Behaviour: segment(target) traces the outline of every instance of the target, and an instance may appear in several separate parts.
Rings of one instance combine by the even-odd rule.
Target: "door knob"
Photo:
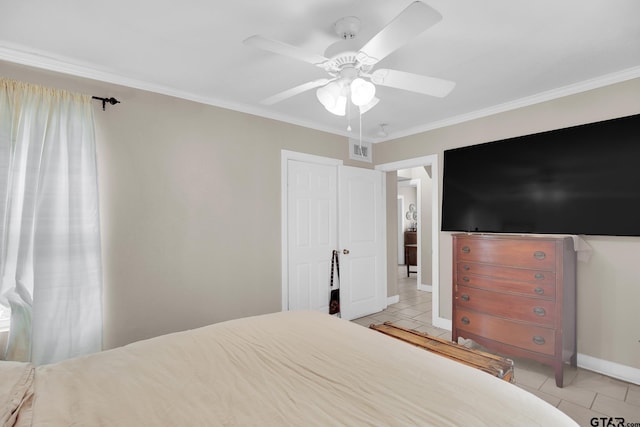
[[[343,254],[344,254],[346,255],[350,253],[351,252],[347,249],[343,249]]]

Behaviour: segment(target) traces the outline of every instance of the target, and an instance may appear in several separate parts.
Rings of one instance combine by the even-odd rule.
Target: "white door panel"
[[[383,206],[383,176],[381,172],[373,170],[342,166],[340,170],[339,189],[339,230],[341,273],[344,278],[341,284],[341,303],[342,317],[349,320],[381,311],[386,306],[386,262],[384,258],[384,233],[386,225]],[[343,250],[349,251],[346,255]]]
[[[349,274],[349,283],[352,283],[360,281],[364,283],[370,283],[372,284],[376,282],[376,275],[380,273],[376,271],[376,263],[377,261],[375,257],[353,257],[353,259],[350,263]],[[375,299],[377,296],[376,289],[371,286],[350,286],[351,302],[356,304],[371,303],[376,303]]]
[[[288,187],[287,191],[288,215],[288,310],[306,309],[328,311],[330,267],[331,254],[337,243],[337,166],[324,165],[288,160]]]

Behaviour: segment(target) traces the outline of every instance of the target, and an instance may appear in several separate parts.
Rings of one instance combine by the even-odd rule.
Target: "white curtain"
[[[102,282],[97,175],[93,113],[90,97],[0,78],[0,304],[11,309],[9,338],[6,349],[0,349],[0,355],[9,360],[31,361],[37,364],[45,364],[100,350],[102,345]]]

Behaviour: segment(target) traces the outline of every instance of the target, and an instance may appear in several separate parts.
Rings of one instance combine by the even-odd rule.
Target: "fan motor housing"
[[[334,28],[339,37],[345,40],[351,39],[355,38],[361,27],[360,19],[354,16],[349,16],[340,19],[334,23]]]

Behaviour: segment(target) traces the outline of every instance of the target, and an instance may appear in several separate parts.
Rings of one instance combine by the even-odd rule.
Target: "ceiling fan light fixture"
[[[351,99],[353,103],[357,106],[361,107],[366,105],[372,101],[375,96],[376,91],[375,87],[372,83],[365,80],[361,78],[355,78],[351,83],[350,87],[351,95]]]
[[[341,96],[338,96],[335,103],[333,107],[330,108],[326,106],[325,107],[328,111],[335,115],[341,116],[345,116],[346,115],[346,111],[347,97],[343,95],[339,95]]]
[[[346,113],[347,98],[345,94],[345,87],[340,81],[335,81],[317,89],[316,94],[318,100],[325,108],[325,109],[333,114],[340,116],[344,116]]]
[[[341,93],[342,89],[339,84],[335,82],[331,82],[326,85],[321,87],[317,89],[316,94],[318,100],[325,108],[330,109],[334,107]]]
[[[374,96],[372,100],[368,103],[364,105],[359,107],[360,113],[361,115],[365,113],[375,106],[377,105],[380,100],[380,99]]]
[[[318,101],[331,113],[340,116],[348,116],[348,126],[346,130],[351,131],[351,104],[358,108],[360,122],[363,114],[375,106],[380,101],[376,96],[376,86],[400,89],[431,96],[444,97],[455,87],[454,82],[392,69],[372,69],[382,60],[440,21],[443,17],[440,13],[422,1],[412,1],[405,9],[365,43],[357,41],[356,37],[361,27],[360,20],[356,17],[350,16],[340,19],[334,24],[334,28],[341,40],[331,44],[325,51],[324,55],[308,52],[298,47],[257,35],[244,39],[244,44],[302,61],[320,68],[330,76],[301,84],[260,101],[267,106],[315,88]],[[379,136],[386,132],[382,125]]]

